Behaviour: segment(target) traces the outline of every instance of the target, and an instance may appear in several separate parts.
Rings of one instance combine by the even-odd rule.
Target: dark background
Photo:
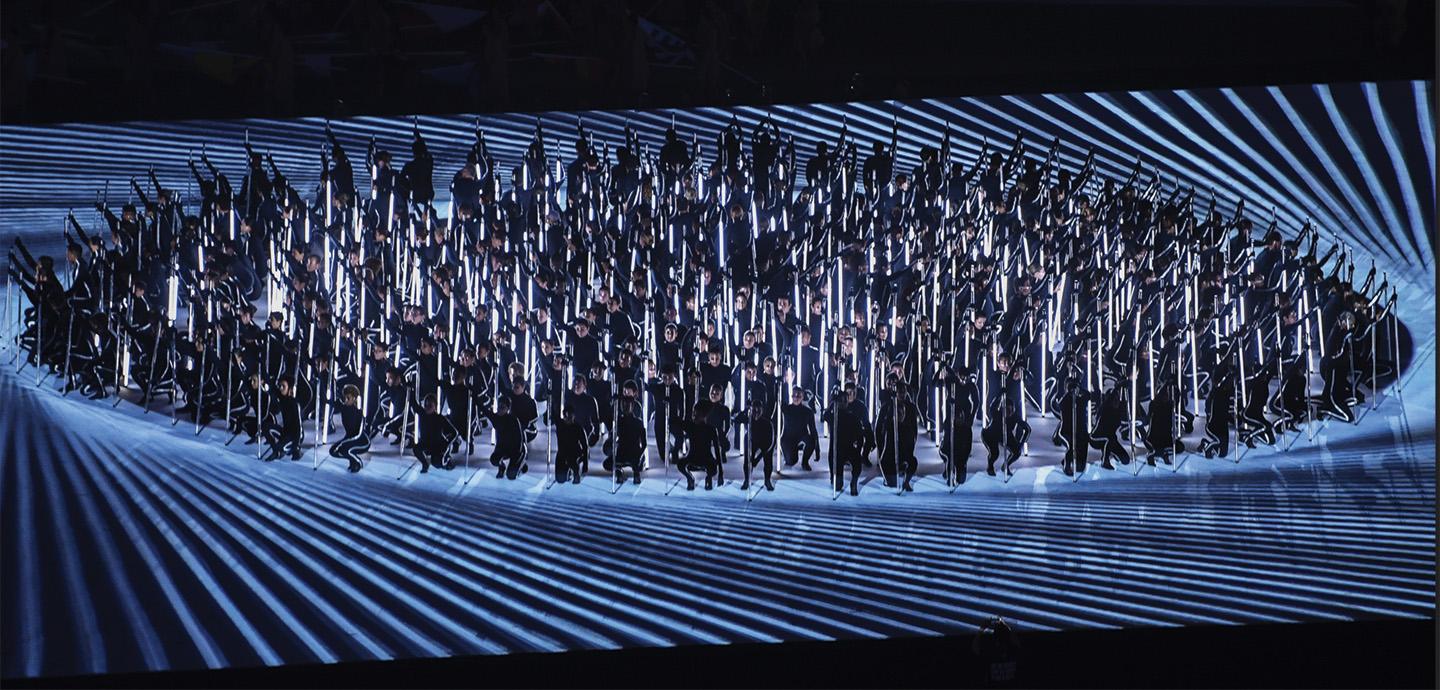
[[[355,0],[336,2],[215,0],[190,4],[167,0],[7,2],[0,6],[0,116],[5,124],[119,120],[421,114],[786,103],[1059,91],[1118,90],[1435,78],[1435,3],[1425,0],[925,1],[796,0],[789,2],[510,0],[482,3]],[[984,676],[967,638],[633,650],[124,676],[32,680],[9,685],[158,687],[519,685],[526,686],[976,686]],[[1074,632],[1026,635],[1019,673],[1022,685],[1110,687],[1175,686],[1434,687],[1435,621]]]
[[[174,672],[15,681],[15,688],[106,687],[142,688],[341,687],[370,688],[457,687],[807,687],[918,687],[941,688],[986,687],[987,666],[972,653],[970,636],[819,643],[759,644],[478,657],[192,672]],[[1435,620],[1401,621],[1036,633],[1021,635],[1015,687],[1142,688],[1146,687],[1427,688],[1435,687]]]
[[[812,102],[1033,92],[1145,89],[1373,80],[1434,79],[1435,3],[1431,0],[893,0],[784,0],[495,0],[491,2],[368,0],[204,0],[190,4],[173,0],[6,0],[0,18],[1,118],[8,123],[162,119],[426,114]]]

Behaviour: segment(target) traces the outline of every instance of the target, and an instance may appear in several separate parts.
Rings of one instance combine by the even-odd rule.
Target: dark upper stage
[[[497,2],[357,0],[319,3],[211,1],[86,2],[75,0],[12,0],[3,4],[0,117],[6,124],[114,120],[423,114],[671,107],[897,99],[1014,93],[1096,91],[1235,85],[1433,79],[1435,4],[1420,0],[935,0],[747,2],[516,0]]]

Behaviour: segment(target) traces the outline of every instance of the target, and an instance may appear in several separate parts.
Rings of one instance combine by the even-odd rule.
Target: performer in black
[[[426,473],[433,466],[452,471],[455,467],[450,458],[450,449],[453,442],[460,432],[451,422],[449,418],[438,411],[438,402],[435,394],[429,394],[421,402],[421,411],[418,421],[418,432],[411,450],[416,458],[420,460],[422,466],[421,473]]]
[[[502,397],[497,400],[495,412],[482,408],[481,413],[488,419],[495,434],[494,449],[490,458],[490,463],[497,468],[496,476],[514,480],[522,473],[529,470],[526,462],[527,450],[524,423],[512,408],[512,400],[519,398],[518,394],[514,397]]]
[[[859,476],[862,471],[862,458],[866,445],[866,433],[869,428],[869,421],[857,415],[857,408],[847,405],[841,405],[838,411],[839,420],[832,435],[834,450],[833,485],[836,492],[843,491],[846,471],[848,469],[850,480],[849,484],[851,496],[859,495]],[[853,394],[855,388],[851,386],[846,394]]]
[[[1013,474],[1012,466],[1019,458],[1030,431],[1021,410],[1022,398],[1023,367],[1012,363],[1008,356],[1002,355],[997,362],[995,382],[990,398],[988,423],[982,430],[982,439],[987,449],[987,474],[995,476],[995,462],[999,458],[1002,446],[1006,453],[1004,468],[1008,474]]]
[[[748,490],[750,485],[751,469],[757,466],[762,467],[764,487],[768,491],[774,491],[773,477],[776,445],[775,418],[765,403],[766,399],[760,388],[752,390],[747,406],[735,413],[735,422],[737,426],[745,424],[748,428],[748,449],[741,448],[745,455],[745,463],[741,490]]]
[[[875,425],[875,432],[880,453],[880,464],[886,487],[894,488],[902,484],[905,491],[913,491],[912,480],[918,468],[915,447],[918,435],[919,410],[908,394],[908,387],[903,381],[893,376],[887,382],[888,392]]]
[[[268,418],[264,424],[264,435],[272,451],[262,459],[269,462],[288,454],[292,460],[299,460],[302,456],[301,440],[302,434],[300,406],[294,396],[293,381],[288,377],[282,376],[279,380],[274,393],[265,400],[265,413]]]
[[[716,475],[720,470],[720,462],[715,453],[719,445],[716,430],[707,420],[709,405],[699,402],[693,409],[690,419],[685,423],[685,431],[688,442],[688,454],[676,465],[687,481],[687,490],[694,490],[695,486],[694,470],[705,471],[705,490],[711,490],[714,486]]]
[[[968,462],[972,449],[975,417],[980,407],[980,394],[968,369],[962,364],[955,367],[942,366],[936,374],[937,383],[944,388],[945,399],[949,406],[947,413],[943,415],[945,422],[945,432],[938,449],[941,456],[946,462],[943,479],[963,484],[968,475]]]
[[[818,434],[815,423],[814,410],[805,403],[805,390],[797,387],[792,390],[790,403],[782,406],[782,435],[780,441],[785,460],[785,467],[792,467],[799,461],[802,471],[811,472],[810,459],[819,455]]]
[[[624,473],[627,468],[631,471],[634,484],[640,485],[645,464],[646,451],[648,446],[643,421],[640,416],[638,401],[638,390],[631,382],[618,404],[619,419],[616,437],[617,445],[613,467],[615,482],[620,483],[624,481]]]
[[[342,439],[332,444],[329,450],[331,457],[341,458],[348,461],[348,470],[353,473],[358,472],[363,468],[361,456],[368,452],[370,447],[370,439],[365,430],[363,413],[359,405],[360,393],[358,388],[353,385],[348,385],[342,391],[342,399],[329,401],[336,406],[332,409],[340,414],[345,433]]]

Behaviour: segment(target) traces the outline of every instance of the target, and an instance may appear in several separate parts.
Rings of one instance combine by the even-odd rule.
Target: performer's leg
[[[1024,444],[1028,439],[1030,433],[1030,429],[1028,424],[1022,422],[1016,425],[1008,437],[1008,453],[1005,465],[1007,472],[1011,471],[1010,467],[1017,462],[1023,451]]]
[[[888,440],[882,444],[879,461],[884,484],[886,487],[895,487],[897,479],[897,460],[895,450],[890,440]]]
[[[288,434],[284,439],[282,450],[290,455],[292,460],[299,460],[302,456],[302,447],[303,437],[301,433]]]
[[[519,448],[507,448],[500,458],[499,467],[503,470],[506,480],[515,480],[523,469],[523,453],[524,449],[523,446]],[[497,478],[500,476],[497,472]]]
[[[506,471],[506,466],[504,462],[507,456],[506,450],[496,445],[493,449],[489,459],[490,464],[496,468],[496,478],[503,477]]]
[[[759,457],[760,449],[752,447],[749,453],[744,454],[744,462],[742,466],[743,477],[742,479],[741,490],[748,490],[750,483],[751,470],[758,461]]]
[[[807,471],[811,471],[810,463],[811,459],[818,460],[819,452],[819,440],[817,434],[810,434],[805,437],[805,449],[801,460],[802,470]]]
[[[1126,448],[1126,444],[1118,437],[1118,430],[1110,435],[1107,439],[1107,451],[1115,456],[1122,465],[1127,465],[1131,462],[1131,458]]]
[[[780,444],[784,459],[784,463],[785,467],[791,467],[798,463],[797,453],[798,454],[801,436],[788,433],[782,436]]]
[[[283,442],[281,430],[277,427],[273,426],[266,426],[263,432],[267,444],[270,448],[271,452],[263,458],[266,461],[272,461],[276,459],[281,455]]]
[[[953,471],[956,476],[957,483],[964,483],[968,475],[968,461],[972,451],[973,441],[973,429],[968,425],[959,428],[953,444],[953,451],[955,458],[953,462]]]
[[[773,445],[762,453],[762,457],[764,476],[764,483],[766,490],[773,491],[774,489],[772,478],[774,472],[775,458],[775,450]]]
[[[695,478],[691,470],[691,466],[685,460],[681,460],[677,465],[680,472],[685,478],[687,482],[687,491],[693,491],[695,488]]]
[[[427,473],[431,465],[437,463],[438,459],[424,443],[416,443],[412,448],[412,453],[420,462],[422,466],[420,473]]]
[[[1000,444],[1002,435],[997,425],[992,423],[982,429],[982,441],[987,451],[987,474],[991,476],[995,476],[995,470],[994,465],[1000,454]]]

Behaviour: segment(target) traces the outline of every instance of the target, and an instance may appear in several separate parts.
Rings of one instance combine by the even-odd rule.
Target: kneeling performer
[[[353,385],[346,385],[342,392],[342,399],[335,407],[339,413],[345,430],[345,437],[331,446],[329,452],[332,457],[348,460],[350,473],[357,472],[364,467],[360,459],[361,454],[368,452],[370,447],[370,437],[365,432],[363,421],[363,413],[358,404],[360,395],[357,387]]]

